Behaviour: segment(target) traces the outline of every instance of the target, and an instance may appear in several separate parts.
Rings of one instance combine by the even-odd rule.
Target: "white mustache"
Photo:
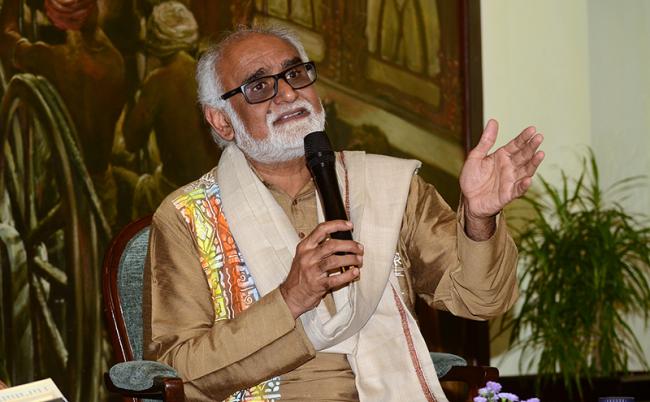
[[[306,100],[302,99],[298,99],[290,104],[282,104],[277,110],[269,111],[266,116],[267,127],[271,128],[274,122],[284,114],[290,112],[296,111],[299,109],[303,109],[307,110],[310,115],[314,115],[314,109],[312,105]]]

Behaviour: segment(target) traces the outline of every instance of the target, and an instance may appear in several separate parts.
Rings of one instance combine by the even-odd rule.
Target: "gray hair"
[[[241,26],[226,35],[222,40],[208,48],[200,58],[197,64],[196,79],[198,86],[198,100],[202,108],[210,107],[221,110],[231,115],[235,112],[231,105],[226,101],[221,99],[221,95],[225,92],[217,66],[221,63],[225,50],[231,45],[251,35],[257,34],[277,37],[291,44],[297,51],[302,61],[308,61],[308,57],[304,47],[294,32],[286,28],[277,26],[270,25],[268,26],[250,26],[252,27]],[[223,139],[211,128],[213,138],[218,145],[223,148],[230,142]]]

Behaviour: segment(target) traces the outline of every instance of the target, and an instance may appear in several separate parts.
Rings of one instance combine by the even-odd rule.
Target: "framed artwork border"
[[[461,0],[460,18],[461,36],[461,42],[463,49],[461,70],[464,78],[463,136],[466,155],[477,144],[483,129],[483,87],[482,66],[481,19],[480,0]],[[490,350],[489,329],[487,321],[480,321],[464,320],[468,334],[475,334],[474,340],[469,336],[465,336],[463,349],[476,357],[476,363],[480,365],[490,365]]]

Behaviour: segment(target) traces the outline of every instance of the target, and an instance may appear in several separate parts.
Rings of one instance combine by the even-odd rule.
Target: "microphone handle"
[[[351,231],[347,230],[349,231],[343,231],[335,232],[330,235],[330,237],[339,240],[353,240]],[[340,255],[346,254],[347,253],[336,253]]]
[[[315,184],[321,197],[321,203],[323,207],[325,220],[327,221],[336,220],[349,220],[339,189],[334,167],[330,164],[321,162],[311,169]],[[341,231],[330,234],[331,238],[342,240],[353,240],[352,235],[350,231]]]

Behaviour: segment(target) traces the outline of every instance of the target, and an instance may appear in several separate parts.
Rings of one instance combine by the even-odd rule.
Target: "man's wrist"
[[[294,320],[298,318],[302,313],[299,308],[292,303],[289,295],[284,283],[283,283],[279,286],[279,290],[288,308],[294,319]]]
[[[485,217],[477,216],[473,215],[467,205],[465,203],[464,210],[464,230],[466,235],[471,239],[475,241],[484,241],[490,239],[496,230],[496,217],[498,213],[494,215]]]

